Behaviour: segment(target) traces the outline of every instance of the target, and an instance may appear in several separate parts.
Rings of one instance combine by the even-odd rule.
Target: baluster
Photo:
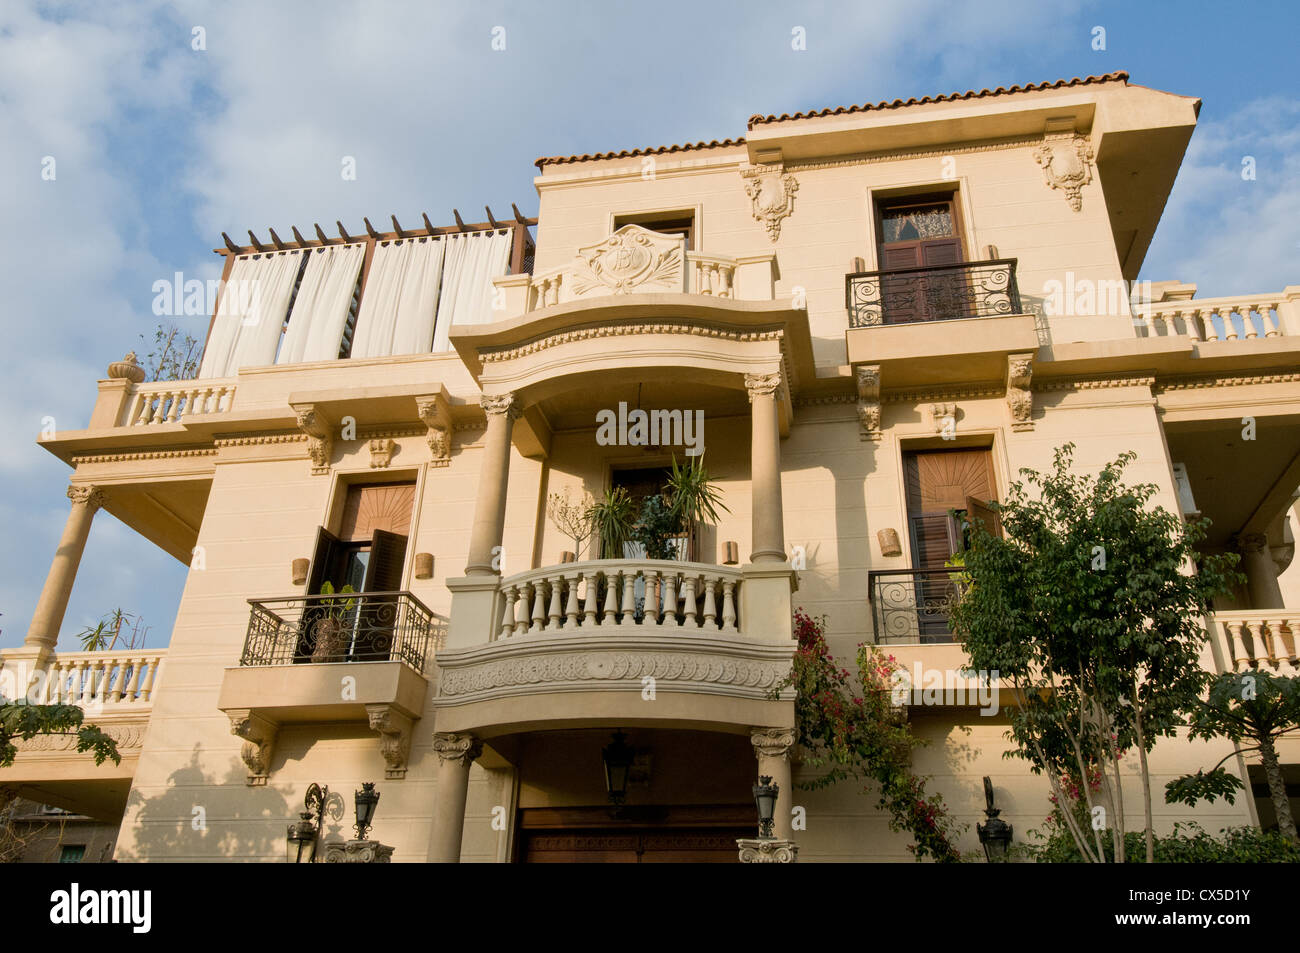
[[[140,702],[151,702],[152,696],[152,692],[156,684],[157,678],[162,661],[161,656],[153,656],[149,661],[149,668],[143,685],[140,693]]]
[[[658,625],[660,620],[660,574],[653,570],[646,570],[645,575],[645,604],[643,620],[644,625]]]
[[[1276,655],[1275,646],[1275,630],[1277,623],[1266,619],[1262,621],[1262,644],[1268,660],[1272,667],[1277,668],[1279,661]]]
[[[533,583],[533,589],[534,593],[532,615],[532,624],[529,629],[529,633],[538,633],[543,631],[546,607],[546,581],[540,579]]]
[[[518,596],[515,606],[515,619],[514,636],[521,636],[528,632],[530,602],[528,584],[518,586]]]
[[[124,692],[124,697],[127,702],[133,702],[137,700],[139,692],[142,672],[146,659],[142,657],[134,660],[131,666],[131,675]]]
[[[563,590],[564,576],[558,576],[549,582],[550,592],[550,598],[547,616],[546,631],[551,632],[561,628],[561,620],[563,612]]]
[[[720,288],[718,292],[718,297],[723,298],[732,298],[732,291],[733,267],[729,265],[722,265],[719,270]]]
[[[1215,323],[1214,318],[1219,309],[1211,308],[1201,312],[1204,316],[1205,330],[1205,342],[1216,342],[1220,340],[1218,329]]]
[[[1244,337],[1247,341],[1258,337],[1258,333],[1255,322],[1252,316],[1252,307],[1248,304],[1240,307],[1240,313],[1242,318]]]
[[[148,393],[143,393],[139,396],[141,401],[138,419],[136,421],[136,425],[145,425],[149,424],[152,413],[151,400],[152,402],[152,395]]]
[[[112,684],[110,700],[113,703],[118,703],[122,700],[124,687],[127,675],[127,659],[123,658],[118,661],[115,676],[112,680]],[[111,667],[109,672],[112,673]]]
[[[169,404],[168,410],[164,418],[164,422],[176,422],[180,409],[180,390],[174,390],[167,393]]]
[[[606,594],[601,619],[601,625],[614,625],[617,621],[618,599],[618,573],[604,572],[603,577],[606,584]]]
[[[87,705],[90,701],[93,682],[89,668],[89,662],[85,660],[79,660],[76,664],[73,681],[72,704]]]
[[[676,588],[677,584],[677,573],[673,571],[665,574],[663,580],[664,588],[663,625],[667,627],[679,627],[680,623],[677,617],[678,601]]]
[[[518,586],[511,585],[502,589],[503,601],[504,605],[498,633],[498,638],[509,638],[512,634],[515,618],[515,606],[518,595]]]
[[[582,606],[583,613],[582,624],[587,627],[594,627],[598,622],[598,611],[599,589],[598,574],[594,572],[582,572],[583,591]]]
[[[1249,663],[1252,668],[1257,667],[1261,658],[1261,651],[1263,643],[1262,631],[1263,627],[1262,621],[1252,621],[1245,623],[1245,629],[1248,633],[1248,653]]]
[[[699,624],[696,618],[696,587],[697,579],[694,574],[683,574],[682,598],[684,618],[683,626],[689,628],[698,628]]]
[[[1224,341],[1238,340],[1238,335],[1235,324],[1232,319],[1232,314],[1234,310],[1231,306],[1220,309],[1225,331]]]
[[[1199,317],[1200,313],[1199,309],[1189,309],[1182,312],[1187,333],[1191,340],[1195,342],[1199,342],[1203,339],[1200,327],[1200,322]]]
[[[1300,626],[1300,620],[1293,617],[1281,621],[1279,629],[1285,629],[1285,633],[1278,631],[1288,659],[1293,665],[1297,665],[1296,632],[1297,626]]]
[[[715,597],[716,579],[711,576],[706,576],[704,581],[705,589],[703,601],[703,624],[705,628],[717,628],[716,617],[716,601]]]
[[[707,264],[703,262],[697,262],[697,274],[699,282],[698,294],[708,295],[712,294],[712,290],[709,270]]]
[[[1277,337],[1281,335],[1280,325],[1281,321],[1280,316],[1276,313],[1277,303],[1265,303],[1260,306],[1260,315],[1264,326],[1266,338]]]
[[[635,615],[635,586],[637,571],[623,571],[623,587],[620,625],[631,626],[636,624]]]
[[[149,422],[153,424],[159,424],[163,423],[165,418],[166,396],[165,391],[160,391],[157,395],[157,406],[152,415]]]
[[[1224,629],[1226,633],[1230,658],[1232,663],[1232,670],[1236,672],[1239,668],[1240,657],[1238,653],[1238,647],[1239,639],[1237,630],[1241,623],[1239,623],[1229,621],[1224,623]]]
[[[579,623],[579,615],[578,594],[579,582],[582,577],[582,573],[573,573],[566,577],[567,592],[567,602],[565,612],[566,620],[565,627],[570,630],[576,629]]]
[[[728,579],[723,581],[723,609],[722,618],[723,622],[722,629],[726,631],[734,631],[736,627],[737,617],[734,597],[735,581]]]

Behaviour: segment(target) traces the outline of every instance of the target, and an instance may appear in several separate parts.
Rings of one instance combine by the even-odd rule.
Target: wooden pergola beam
[[[316,239],[307,239],[297,229],[293,228],[294,241],[282,241],[273,229],[271,244],[262,244],[250,229],[249,233],[250,246],[238,246],[225,231],[221,233],[225,247],[212,249],[216,253],[225,256],[234,256],[268,251],[274,248],[283,249],[319,247],[342,243],[352,243],[362,239],[350,234],[339,220],[335,222],[340,238],[328,237],[319,224],[313,223]],[[434,226],[426,213],[421,214],[423,228],[402,228],[393,215],[394,232],[380,232],[365,218],[369,241],[390,241],[395,239],[497,230],[510,227],[512,223],[497,220],[489,207],[484,206],[490,220],[476,223],[466,222],[457,210],[453,209],[456,225]],[[511,208],[524,241],[531,246],[532,240],[526,229],[537,224],[537,219],[524,217],[513,202]]]

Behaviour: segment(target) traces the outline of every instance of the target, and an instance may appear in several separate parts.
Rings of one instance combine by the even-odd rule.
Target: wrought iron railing
[[[930,267],[846,274],[846,303],[851,327],[858,328],[882,325],[978,317],[992,317],[1021,313],[1021,303],[1015,276],[1016,259],[1002,259]]]
[[[423,673],[427,656],[439,632],[441,620],[411,593],[404,592],[350,593],[250,600],[250,620],[240,666],[257,666],[333,662],[400,661]]]
[[[872,571],[869,575],[869,595],[877,644],[919,644],[946,643],[954,641],[948,622],[950,609],[961,596],[965,585],[962,572],[957,569],[909,569],[901,570]]]

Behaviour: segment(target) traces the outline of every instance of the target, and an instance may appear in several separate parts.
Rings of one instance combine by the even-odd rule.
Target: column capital
[[[434,733],[433,749],[443,762],[455,763],[468,770],[469,765],[481,755],[483,746],[482,741],[470,734],[445,733]]]
[[[788,759],[790,750],[794,744],[795,738],[794,730],[790,728],[778,728],[756,727],[751,729],[750,739],[758,757]]]
[[[67,487],[67,498],[75,504],[84,504],[95,510],[102,507],[106,501],[106,495],[100,487],[86,484],[72,484]]]
[[[481,406],[489,417],[497,415],[508,415],[510,420],[518,419],[522,412],[513,392],[499,395],[482,395],[480,399]]]
[[[772,373],[763,374],[745,373],[744,378],[745,385],[751,404],[756,396],[771,396],[777,393],[782,384],[782,374],[777,371]]]
[[[1266,534],[1254,532],[1238,535],[1236,542],[1238,549],[1242,552],[1248,554],[1265,552],[1268,548],[1268,539]]]

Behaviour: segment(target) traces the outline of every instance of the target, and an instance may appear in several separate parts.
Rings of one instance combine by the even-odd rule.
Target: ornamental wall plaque
[[[779,239],[781,220],[793,214],[794,196],[800,186],[792,174],[785,173],[781,165],[759,167],[742,170],[741,174],[745,181],[745,190],[750,199],[754,218],[764,225],[770,240],[774,243]]]
[[[682,293],[685,289],[683,239],[653,232],[636,225],[626,225],[601,242],[579,249],[579,262],[575,264],[571,288],[576,297],[661,291]]]
[[[1078,134],[1048,137],[1033,153],[1036,160],[1043,169],[1046,183],[1050,188],[1064,190],[1073,211],[1081,211],[1081,189],[1091,182],[1094,153],[1086,138]]]

